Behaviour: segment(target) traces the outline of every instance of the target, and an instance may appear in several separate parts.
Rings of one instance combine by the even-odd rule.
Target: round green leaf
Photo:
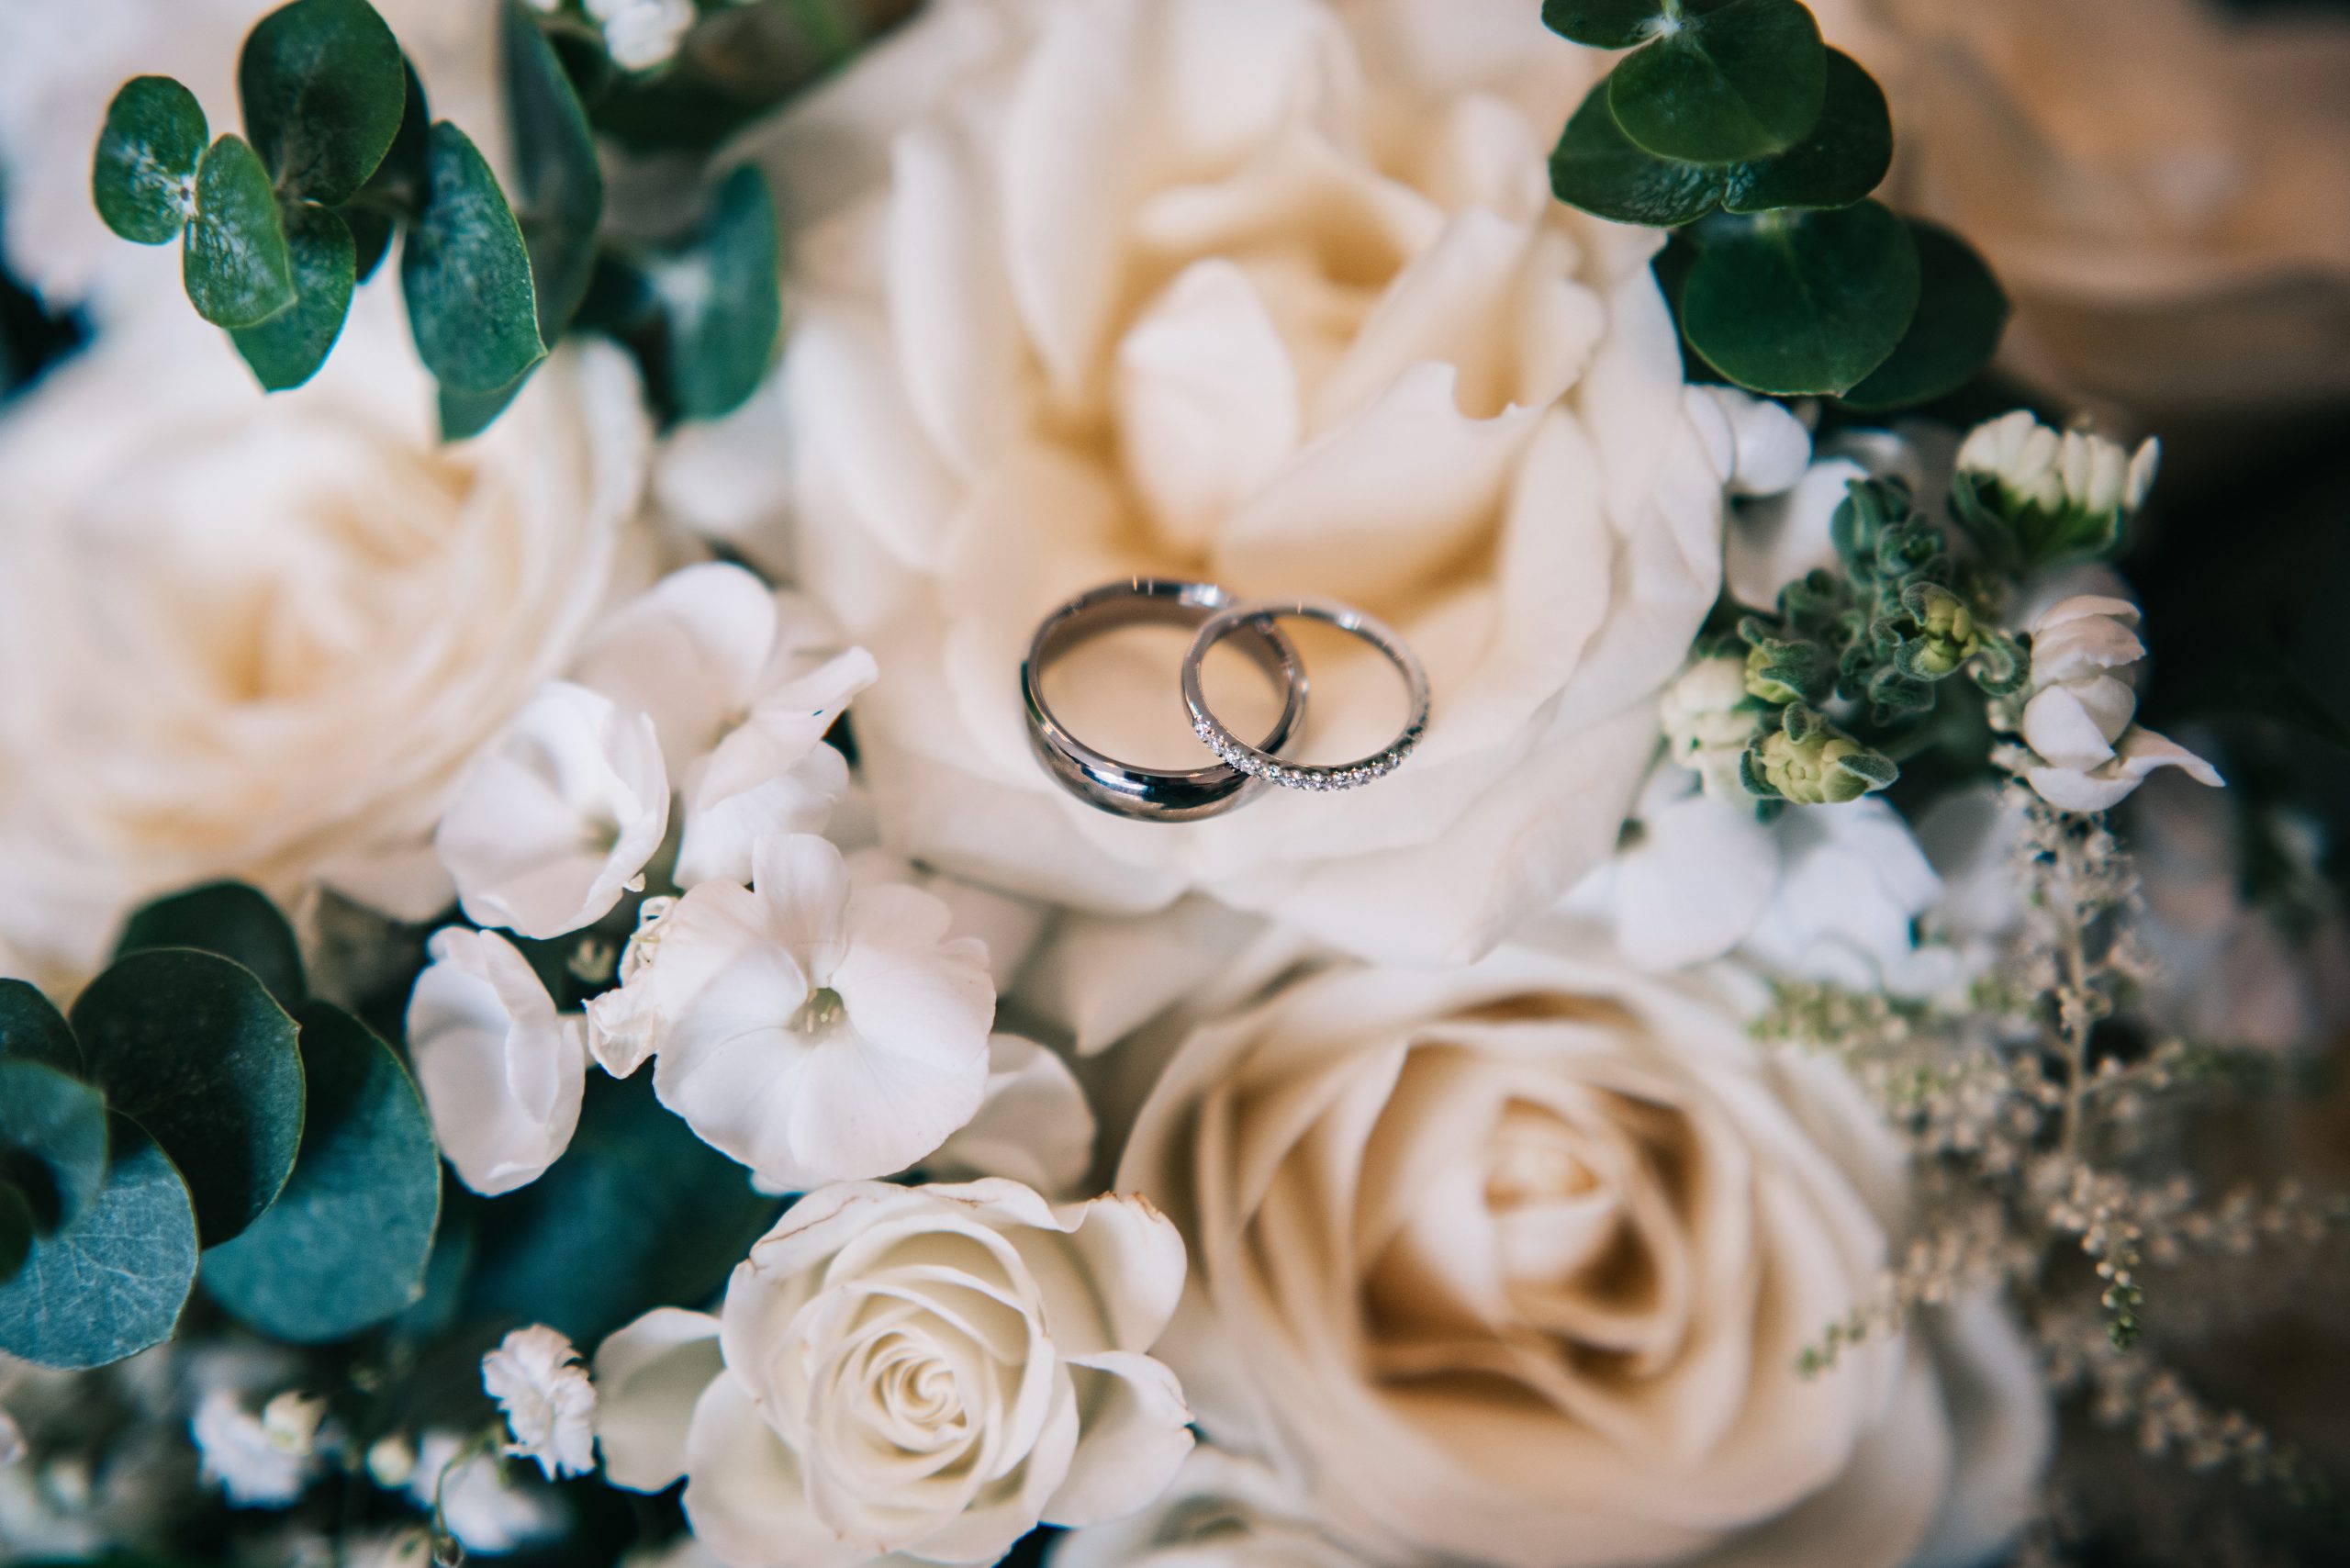
[[[97,143],[93,170],[93,196],[101,218],[117,235],[140,243],[162,244],[177,237],[195,209],[195,175],[205,151],[208,128],[200,105],[187,87],[169,77],[148,75],[134,78],[115,94]]]
[[[439,389],[437,402],[442,441],[451,442],[466,440],[481,433],[512,403],[527,384],[535,366],[505,387],[483,393],[459,391],[444,386]]]
[[[1666,12],[1664,0],[1544,0],[1541,14],[1546,28],[1572,40],[1595,48],[1615,50],[1633,47],[1651,36]]]
[[[1751,390],[1780,396],[1841,394],[1885,362],[1908,328],[1919,297],[1918,250],[1900,220],[1874,200],[1838,209],[1709,218],[1696,231],[1700,248],[1682,286],[1680,319],[1688,342],[1724,376]]]
[[[487,392],[507,386],[546,353],[537,328],[534,288],[529,258],[520,227],[492,172],[468,138],[454,126],[443,120],[431,125],[427,145],[430,188],[424,210],[403,247],[401,274],[414,336],[426,366],[443,384],[462,391]]]
[[[427,1109],[407,1069],[387,1046],[352,1015],[326,1003],[312,1003],[301,1013],[301,1051],[307,1084],[306,1115],[299,1157],[278,1200],[239,1238],[209,1251],[202,1267],[207,1291],[234,1316],[263,1334],[296,1344],[340,1339],[395,1316],[420,1297],[439,1212],[441,1183],[438,1153]]]
[[[106,1107],[100,1092],[58,1070],[35,1061],[0,1058],[0,1174],[27,1199],[39,1227],[46,1231],[72,1222],[95,1195],[103,1182],[107,1152]]]
[[[235,960],[258,977],[283,1008],[293,1011],[307,994],[300,951],[293,930],[273,902],[260,891],[242,882],[220,881],[198,886],[152,901],[132,913],[116,947],[115,957],[159,947],[193,948]]]
[[[1549,161],[1551,187],[1558,199],[1614,222],[1677,229],[1716,207],[1726,177],[1721,168],[1662,158],[1643,150],[1623,134],[1608,106],[1606,82],[1595,85],[1568,122]]]
[[[699,239],[683,252],[647,269],[667,322],[667,381],[672,405],[684,419],[714,419],[735,409],[755,392],[772,363],[781,320],[776,213],[765,180],[755,166],[742,165],[721,182]]]
[[[521,5],[505,6],[504,49],[506,84],[514,128],[517,211],[532,268],[541,339],[553,345],[576,311],[588,287],[596,259],[596,237],[604,205],[603,180],[588,120],[576,91],[543,32]]]
[[[1917,405],[1954,391],[1987,364],[1995,353],[2010,308],[2003,290],[1982,259],[1955,234],[1936,225],[1911,219],[1908,226],[1918,252],[1921,279],[1919,303],[1909,328],[1892,353],[1875,371],[1842,396],[1849,407],[1873,411]]]
[[[1828,52],[1825,100],[1812,132],[1784,153],[1737,167],[1726,178],[1722,205],[1731,212],[1749,213],[1777,209],[1844,207],[1865,198],[1886,178],[1893,152],[1893,129],[1883,91],[1864,69],[1841,50]]]
[[[71,1016],[93,1078],[106,1092],[110,1104],[154,1137],[185,1176],[207,1247],[235,1237],[264,1211],[285,1185],[299,1146],[303,1119],[303,1079],[294,1024],[250,970],[211,954],[173,947],[134,953],[115,962],[80,995]]]
[[[366,0],[297,0],[264,17],[247,37],[239,64],[239,87],[245,125],[263,161],[285,194],[331,205],[356,194],[382,162],[402,123],[405,90],[402,56],[392,32]]]
[[[35,1242],[22,1269],[0,1289],[0,1350],[52,1369],[83,1369],[118,1361],[171,1337],[194,1282],[198,1254],[196,1226],[189,1193],[167,1156],[133,1124],[118,1116],[109,1129],[115,1152],[102,1186],[72,1224]]]
[[[184,284],[190,300],[205,319],[227,329],[252,325],[294,304],[296,294],[287,243],[267,174],[252,148],[235,135],[223,135],[206,152],[196,171],[196,205],[183,253]]]
[[[306,202],[292,202],[282,209],[298,297],[295,306],[258,325],[232,332],[236,347],[266,391],[286,390],[307,382],[325,362],[344,323],[357,279],[355,239],[349,228],[333,210]]]
[[[77,1076],[83,1070],[82,1053],[65,1019],[38,990],[23,980],[0,979],[0,1060],[21,1059],[41,1062]]]
[[[1634,142],[1661,156],[1710,163],[1740,162],[1784,151],[1807,135],[1821,112],[1825,91],[1826,52],[1815,19],[1798,0],[1731,0],[1718,10],[1684,16],[1619,63],[1609,77],[1609,102],[1618,123]]]

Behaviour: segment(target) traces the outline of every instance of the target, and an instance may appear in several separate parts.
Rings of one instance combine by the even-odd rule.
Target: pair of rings
[[[1239,601],[1217,585],[1188,580],[1136,577],[1099,587],[1070,600],[1043,619],[1033,637],[1021,671],[1032,748],[1049,774],[1075,796],[1105,812],[1149,822],[1190,822],[1221,814],[1271,786],[1318,791],[1356,788],[1393,772],[1420,742],[1429,713],[1428,680],[1417,657],[1393,631],[1370,615],[1336,600],[1306,598]],[[1197,629],[1181,667],[1181,689],[1193,732],[1221,760],[1189,771],[1148,768],[1113,759],[1073,736],[1054,714],[1043,695],[1043,672],[1060,656],[1095,636],[1135,624],[1171,624]],[[1351,762],[1326,767],[1284,760],[1280,752],[1300,733],[1309,685],[1297,648],[1277,625],[1282,617],[1318,620],[1362,639],[1390,659],[1405,683],[1409,707],[1405,726],[1383,749]],[[1209,651],[1227,637],[1275,683],[1284,704],[1271,729],[1254,745],[1240,739],[1213,713],[1204,696],[1201,671]]]

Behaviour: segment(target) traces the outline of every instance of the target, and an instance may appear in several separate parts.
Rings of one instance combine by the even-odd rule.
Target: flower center
[[[804,1035],[816,1035],[827,1032],[839,1025],[846,1016],[845,1002],[839,992],[829,987],[817,987],[786,1025],[790,1030]]]

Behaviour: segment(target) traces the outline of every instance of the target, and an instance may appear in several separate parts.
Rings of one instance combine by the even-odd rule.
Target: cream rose
[[[1166,1347],[1212,1441],[1264,1454],[1305,1476],[1324,1523],[1378,1560],[1481,1562],[1526,1568],[1701,1562],[1852,1567],[1972,1560],[2014,1523],[2047,1433],[2021,1344],[1990,1308],[1865,1346],[1815,1379],[1798,1374],[1797,1354],[1876,1285],[1902,1193],[1900,1151],[1830,1063],[1758,1051],[1726,1000],[1695,985],[1636,977],[1619,958],[1561,939],[1553,951],[1508,946],[1475,967],[1440,972],[1344,969],[1307,979],[1184,1043],[1141,1114],[1118,1177],[1165,1208],[1186,1235],[1194,1273]],[[1990,1485],[1978,1456],[2009,1467]]]
[[[619,1331],[598,1351],[599,1419],[608,1475],[620,1485],[655,1491],[685,1476],[684,1509],[699,1542],[731,1568],[845,1568],[893,1551],[935,1563],[991,1563],[1038,1522],[1083,1526],[1143,1508],[1161,1493],[1192,1446],[1188,1411],[1169,1369],[1144,1353],[1159,1335],[1182,1287],[1184,1252],[1172,1226],[1144,1202],[1116,1194],[1057,1207],[1014,1182],[991,1180],[950,1186],[834,1185],[802,1198],[735,1270],[717,1319],[664,1308]]]
[[[1475,955],[1609,849],[1656,740],[1651,695],[1675,669],[1716,591],[1722,478],[1687,409],[1673,326],[1647,265],[1655,237],[1588,220],[1549,197],[1544,154],[1602,60],[1546,32],[1527,0],[1414,0],[1375,8],[1304,0],[948,0],[749,145],[798,220],[789,416],[805,582],[874,654],[886,677],[858,703],[857,734],[887,839],[920,859],[1016,890],[1114,913],[1160,908],[1192,889],[1300,923],[1350,950],[1421,960]],[[1106,816],[1064,795],[1028,753],[1016,671],[1036,620],[1072,592],[1134,573],[1208,576],[1244,593],[1314,592],[1348,598],[1395,623],[1427,661],[1436,699],[1426,743],[1395,778],[1347,795],[1281,794],[1180,830]],[[1122,660],[1105,647],[1072,658],[1060,711],[1092,741],[1141,760],[1196,766],[1169,658]],[[1309,755],[1373,751],[1400,722],[1393,671],[1352,648],[1315,659]]]
[[[173,306],[107,330],[0,419],[0,488],[8,498],[0,547],[0,947],[14,946],[32,978],[70,985],[101,958],[124,909],[143,897],[212,876],[242,876],[285,898],[319,878],[414,920],[429,917],[450,895],[425,844],[460,768],[566,660],[611,586],[636,514],[649,436],[633,373],[618,351],[592,343],[561,350],[507,415],[481,440],[443,447],[391,280],[362,290],[335,354],[311,386],[265,398],[221,334]]]

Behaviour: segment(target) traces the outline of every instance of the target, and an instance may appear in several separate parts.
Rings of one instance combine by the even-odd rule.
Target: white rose
[[[1424,959],[1479,952],[1606,853],[1650,756],[1653,692],[1677,667],[1716,593],[1722,479],[1685,404],[1673,326],[1647,264],[1654,236],[1591,221],[1549,197],[1545,150],[1605,59],[1550,34],[1524,0],[1418,0],[1375,9],[1306,0],[959,0],[932,9],[753,142],[799,221],[789,423],[804,578],[888,672],[859,707],[858,741],[890,842],[925,862],[1021,891],[1112,912],[1144,913],[1197,888],[1242,909],[1272,910],[1350,949]],[[1211,577],[1243,593],[1312,591],[1349,599],[1396,624],[1427,664],[1435,706],[1426,742],[1397,777],[1345,795],[1277,793],[1219,819],[1175,829],[1106,816],[1063,793],[1029,754],[1016,671],[1037,619],[1074,592],[1136,573]],[[1091,742],[1144,761],[1197,765],[1169,659],[1120,659],[1102,647],[1071,657],[1059,711]],[[1378,657],[1351,647],[1315,662],[1310,750],[1333,756],[1373,751],[1395,725],[1395,678]]]
[[[1145,1353],[1164,1327],[1183,1284],[1183,1250],[1172,1226],[1140,1200],[1114,1195],[1058,1208],[1013,1182],[988,1181],[954,1187],[849,1183],[812,1193],[793,1207],[734,1272],[717,1320],[666,1308],[618,1331],[598,1353],[608,1473],[618,1484],[655,1491],[684,1475],[686,1514],[701,1544],[732,1568],[841,1568],[893,1551],[934,1562],[990,1563],[1039,1522],[1080,1526],[1142,1508],[1161,1492],[1192,1446],[1181,1393],[1166,1367]]]
[[[431,960],[418,979],[406,1013],[406,1034],[412,1061],[443,1153],[469,1188],[493,1197],[537,1180],[566,1149],[576,1126],[584,1094],[587,1055],[581,1020],[558,1014],[551,995],[519,951],[497,933],[453,927],[435,933],[428,946]]]
[[[1322,1534],[1294,1487],[1267,1465],[1204,1446],[1191,1452],[1167,1492],[1151,1507],[1136,1516],[1075,1531],[1053,1543],[1046,1560],[1050,1568],[1360,1568],[1361,1559]]]
[[[1969,1358],[1988,1350],[1998,1364],[1953,1376],[1936,1363],[1963,1342],[1925,1328],[1874,1342],[1812,1380],[1797,1372],[1798,1352],[1876,1287],[1903,1193],[1901,1152],[1830,1062],[1762,1054],[1726,998],[1694,984],[1648,980],[1562,944],[1549,951],[1507,947],[1475,967],[1448,971],[1328,970],[1189,1037],[1144,1108],[1118,1175],[1170,1213],[1192,1248],[1193,1280],[1166,1346],[1213,1442],[1262,1452],[1306,1477],[1325,1524],[1381,1559],[1477,1561],[1526,1568],[1705,1562],[1885,1568],[1909,1562],[1937,1529],[1936,1554],[1987,1551],[2021,1496],[1986,1497],[1971,1481],[1975,1391],[1999,1385],[1996,1426],[2031,1466],[2047,1426],[2011,1329],[1963,1337]],[[1977,1535],[1938,1519],[1954,1498]]]
[[[2017,307],[2002,353],[2025,376],[2073,397],[2123,402],[2147,420],[2320,404],[2350,393],[2350,361],[2339,350],[2350,312],[2350,31],[2340,17],[2312,9],[2255,16],[2213,0],[2049,5],[2041,0],[1825,0],[1816,7],[1830,39],[1852,50],[1881,79],[1900,122],[1896,204],[1944,222],[1982,251]]]
[[[69,985],[100,961],[122,913],[140,899],[215,876],[243,876],[285,900],[320,878],[410,920],[429,919],[450,897],[426,842],[462,767],[568,658],[631,547],[649,434],[632,370],[608,344],[563,348],[487,436],[450,447],[438,442],[430,391],[398,308],[397,281],[363,288],[333,357],[309,386],[265,398],[221,335],[181,308],[103,334],[0,418],[0,488],[8,498],[0,567],[0,857],[10,868],[0,935],[39,979]]]

